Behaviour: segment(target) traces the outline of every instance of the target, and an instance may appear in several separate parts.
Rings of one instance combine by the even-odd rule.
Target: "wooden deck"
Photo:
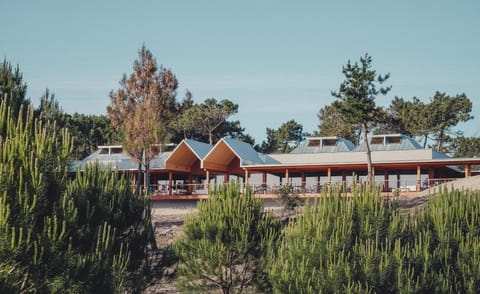
[[[201,194],[179,195],[176,194],[172,195],[165,195],[154,194],[150,195],[150,201],[174,200],[194,200],[207,199],[209,194]],[[254,198],[267,199],[274,199],[278,198],[278,194],[267,194],[261,193],[263,194],[254,194]],[[315,198],[322,197],[322,194],[316,193],[305,193],[303,194],[297,194],[298,197],[307,199],[308,198]],[[404,192],[399,192],[399,196],[413,196],[420,192],[410,192],[412,191]],[[393,197],[395,192],[381,192],[381,195],[385,197]],[[346,197],[351,197],[353,193],[344,193],[343,195]]]

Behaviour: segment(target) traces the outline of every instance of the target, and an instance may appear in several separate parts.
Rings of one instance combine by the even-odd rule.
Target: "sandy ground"
[[[175,238],[181,234],[184,220],[187,214],[196,212],[197,200],[164,200],[151,202],[151,206],[152,222],[154,229],[157,245],[160,249],[165,248],[173,242]],[[157,293],[166,294],[179,293],[173,281],[168,278],[163,278],[155,283],[155,284],[147,288],[145,293]],[[264,200],[264,205],[265,209],[279,212],[281,210],[281,206],[279,202],[272,199]]]
[[[480,190],[480,176],[475,176],[468,178],[460,179],[455,181],[442,184],[409,196],[403,196],[399,198],[400,204],[403,207],[408,208],[412,208],[417,207],[426,203],[430,197],[434,197],[435,194],[442,189],[446,188],[450,190],[452,189],[463,190],[471,190],[473,191]]]
[[[188,213],[192,213],[196,212],[196,208],[197,200],[167,200],[163,201],[156,201],[152,202],[152,222],[154,227],[157,244],[160,248],[164,248],[171,244],[175,238],[182,232],[182,228],[185,217]],[[448,189],[471,190],[480,190],[480,176],[476,176],[470,178],[462,179],[452,182],[440,185],[413,195],[407,196],[401,196],[399,200],[402,207],[414,209],[424,204],[439,191],[440,188],[447,187]],[[163,279],[148,288],[145,293],[161,293],[166,294],[179,293],[173,282],[169,279]],[[279,202],[272,199],[264,200],[264,207],[274,211],[278,211],[282,208]]]

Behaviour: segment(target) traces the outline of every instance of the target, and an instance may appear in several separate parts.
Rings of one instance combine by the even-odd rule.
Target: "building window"
[[[319,147],[320,145],[320,140],[318,139],[312,139],[308,141],[307,147]]]
[[[394,137],[387,137],[387,144],[400,144],[401,142],[401,138],[400,136],[396,136]]]
[[[336,146],[336,141],[338,140],[334,139],[324,139],[323,142],[323,146]]]
[[[122,152],[122,148],[115,147],[117,148],[111,148],[111,154],[121,154]]]
[[[371,142],[369,142],[373,145],[383,145],[384,141],[384,138],[382,137],[373,137],[372,139],[371,137]]]

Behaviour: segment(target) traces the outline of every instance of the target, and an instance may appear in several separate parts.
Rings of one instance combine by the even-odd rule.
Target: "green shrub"
[[[249,191],[241,195],[239,186],[235,184],[217,187],[210,195],[209,199],[198,203],[198,212],[187,217],[184,224],[184,236],[177,240],[174,246],[175,251],[179,258],[177,283],[186,292],[201,292],[220,291],[227,293],[250,291],[268,288],[264,266],[265,267],[269,251],[274,245],[279,236],[280,228],[280,222],[268,213],[264,212],[262,200],[254,199]]]
[[[434,197],[422,208],[412,216],[404,213],[394,202],[384,200],[376,190],[366,187],[359,189],[355,186],[352,198],[340,197],[340,192],[335,190],[321,198],[306,204],[303,215],[299,215],[296,222],[290,223],[286,230],[285,239],[278,249],[278,255],[270,267],[269,277],[275,293],[425,293],[475,293],[480,287],[480,192],[442,191],[438,197]]]
[[[334,187],[330,194],[324,194],[322,198],[315,199],[313,203],[307,202],[302,215],[297,216],[297,221],[287,226],[285,240],[278,250],[278,256],[271,267],[270,278],[275,292],[282,293],[292,293],[375,292],[389,292],[393,287],[392,282],[397,264],[393,256],[389,253],[395,245],[395,240],[400,240],[403,235],[402,217],[394,203],[384,201],[380,196],[378,191],[365,186],[361,188],[354,186],[352,198],[341,197],[341,187]]]

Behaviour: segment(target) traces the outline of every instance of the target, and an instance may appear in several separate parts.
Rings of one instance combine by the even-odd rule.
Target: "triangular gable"
[[[205,157],[202,162],[202,167],[209,170],[224,172],[239,172],[244,167],[250,165],[254,165],[265,164],[267,161],[270,165],[279,162],[266,155],[256,152],[254,148],[250,144],[230,138],[222,138]]]
[[[195,169],[200,168],[201,161],[212,148],[212,146],[208,144],[189,139],[185,139],[179,144],[176,147],[166,159],[165,162],[165,167],[170,170],[173,170],[185,172],[191,172]]]

